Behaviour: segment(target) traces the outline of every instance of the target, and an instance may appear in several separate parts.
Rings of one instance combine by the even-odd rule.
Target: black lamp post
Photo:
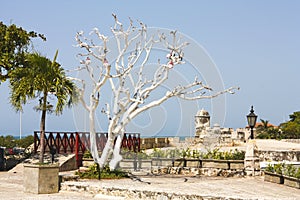
[[[254,139],[253,129],[255,126],[257,118],[257,114],[256,116],[253,109],[253,106],[251,106],[251,108],[250,112],[247,116],[248,125],[249,125],[251,132],[250,138],[253,139]]]

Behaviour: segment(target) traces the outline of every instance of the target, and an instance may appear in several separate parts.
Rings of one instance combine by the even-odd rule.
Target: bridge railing
[[[55,148],[57,153],[64,154],[75,153],[77,165],[78,167],[82,165],[82,157],[85,151],[90,149],[90,132],[45,132],[45,143],[44,148],[45,152],[50,152],[50,148]],[[122,142],[121,148],[126,149],[137,152],[141,151],[140,150],[140,133],[125,133]],[[100,152],[104,149],[107,139],[107,133],[96,133],[96,141],[97,147]],[[40,147],[40,131],[34,131],[34,153],[36,153]]]

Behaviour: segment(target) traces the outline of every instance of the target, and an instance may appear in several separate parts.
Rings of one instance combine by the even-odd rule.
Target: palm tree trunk
[[[42,105],[42,113],[40,125],[40,134],[41,132],[40,139],[40,146],[41,148],[39,158],[39,162],[42,163],[44,162],[45,145],[45,124],[46,120],[47,104],[47,92],[44,92],[44,95]]]

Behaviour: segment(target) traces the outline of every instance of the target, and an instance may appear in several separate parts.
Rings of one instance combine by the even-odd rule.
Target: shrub
[[[191,151],[188,147],[187,149],[184,150],[184,148],[181,152],[181,153],[180,157],[183,158],[191,158]]]
[[[269,163],[265,169],[265,171],[274,173],[274,169],[273,165],[270,164]]]
[[[207,153],[202,155],[202,158],[205,159],[211,159],[228,160],[244,160],[245,156],[245,151],[240,151],[236,149],[233,151],[231,150],[226,152],[222,152],[217,148],[212,151],[208,151]]]
[[[283,163],[279,163],[272,165],[273,164],[268,164],[268,165],[265,169],[265,171],[275,173],[281,175],[282,175],[285,170],[286,172],[285,168],[285,164]]]
[[[277,163],[279,164],[275,164],[274,167],[274,171],[277,175],[278,174],[282,175],[284,170],[285,164],[283,163]]]
[[[182,153],[184,152],[182,151],[186,151],[188,150],[183,150],[181,151],[180,149],[171,149],[163,150],[158,148],[154,148],[152,153],[148,156],[151,158],[153,157],[164,158],[178,158],[183,157],[181,156],[187,152]]]
[[[16,140],[17,143],[19,147],[26,148],[34,143],[34,137],[32,135],[28,135],[30,136],[27,136],[23,138],[19,139],[21,140]]]
[[[290,164],[286,165],[285,163],[278,163],[278,164],[271,165],[273,164],[268,164],[268,165],[265,169],[265,171],[275,173],[281,175],[283,174],[287,176],[296,178],[300,179],[300,168],[296,168],[294,165]]]
[[[147,155],[144,151],[136,152],[135,152],[128,150],[123,150],[122,148],[121,152],[121,156],[122,154],[123,159],[132,159],[136,158],[141,159],[147,159],[151,156]]]
[[[286,166],[284,170],[284,175],[292,177],[294,177],[294,176],[296,172],[296,167],[292,166],[294,165],[289,164],[287,165]]]
[[[83,155],[83,158],[92,158],[92,155],[90,151],[85,151]]]
[[[127,178],[128,176],[128,174],[126,172],[119,170],[110,171],[109,167],[107,166],[100,170],[99,169],[97,164],[94,164],[89,167],[87,171],[81,172],[76,172],[77,176],[78,174],[80,178],[87,179],[98,179],[99,177],[99,170],[100,172],[100,178],[103,179],[114,179]]]
[[[300,168],[297,168],[295,171],[293,178],[294,177],[300,179]]]

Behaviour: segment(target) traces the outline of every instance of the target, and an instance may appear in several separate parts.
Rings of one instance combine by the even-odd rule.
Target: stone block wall
[[[156,148],[160,148],[173,146],[178,143],[179,143],[179,137],[165,137],[161,138],[141,138],[140,140],[141,142],[140,147],[142,150]]]
[[[289,161],[300,162],[300,151],[294,151],[290,150],[292,151],[258,151],[259,159],[261,162],[272,161]]]
[[[242,169],[228,169],[208,168],[203,168],[183,167],[152,167],[151,172],[153,174],[158,175],[162,175],[166,174],[175,175],[195,176],[205,176],[214,177],[218,176],[229,177],[241,177],[246,175],[245,171]]]
[[[141,160],[127,159],[123,159],[119,164],[119,166],[118,167],[124,170],[141,170],[141,169],[149,171],[151,170],[151,160]]]

